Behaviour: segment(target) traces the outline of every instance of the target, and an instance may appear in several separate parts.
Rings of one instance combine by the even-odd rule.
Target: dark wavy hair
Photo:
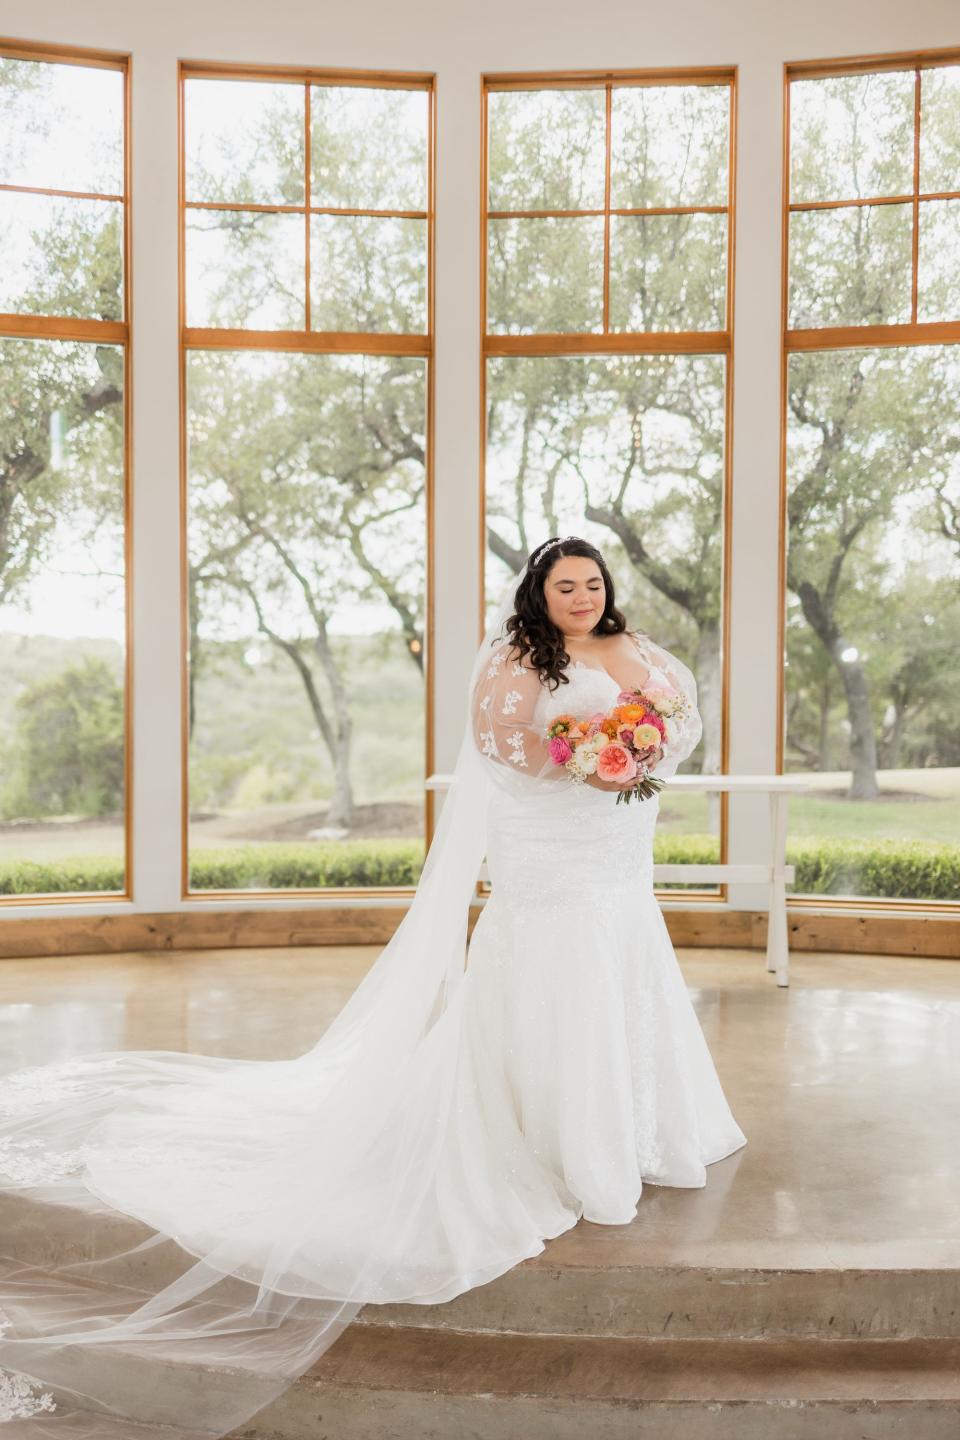
[[[532,666],[538,670],[541,680],[555,691],[561,683],[570,683],[565,670],[571,658],[565,649],[563,632],[550,620],[544,595],[545,581],[556,561],[565,556],[582,556],[595,561],[601,573],[605,588],[605,602],[603,614],[591,633],[598,635],[621,633],[627,629],[627,620],[615,604],[614,582],[601,552],[586,539],[566,538],[544,550],[545,541],[528,556],[528,573],[517,587],[514,599],[515,612],[505,621],[504,629],[520,659],[530,653]]]

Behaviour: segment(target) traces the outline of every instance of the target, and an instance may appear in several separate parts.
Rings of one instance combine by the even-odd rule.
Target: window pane
[[[659,216],[611,216],[610,329],[627,331],[722,329],[725,323],[726,218],[725,214],[690,214]]]
[[[594,209],[603,207],[605,159],[605,90],[573,88],[564,90],[494,91],[489,92],[489,209],[494,210],[561,209]]]
[[[909,322],[911,315],[912,234],[912,207],[906,203],[844,207],[839,209],[792,212],[790,219],[790,278],[789,323],[793,328]]]
[[[303,329],[305,322],[305,224],[303,215],[252,211],[188,210],[186,214],[186,289],[188,326],[239,327],[254,329]]]
[[[960,666],[956,641],[960,628],[960,472],[954,434],[960,407],[960,355],[954,346],[795,354],[789,360],[788,532],[784,771],[818,772],[816,791],[790,799],[787,861],[799,867],[794,892],[918,900],[960,900]]]
[[[603,216],[494,219],[488,221],[488,308],[490,332],[511,333],[603,331]]]
[[[186,79],[185,84],[185,188],[187,201],[304,204],[304,88],[297,84],[279,84],[248,80]]]
[[[124,886],[124,674],[125,652],[123,399],[123,351],[112,345],[0,338],[0,674],[0,894],[123,890]]]
[[[427,210],[428,91],[340,86],[311,86],[311,201],[312,205],[367,209]]]
[[[919,206],[920,223],[918,265],[918,320],[923,321],[945,321],[960,318],[960,201],[922,201]]]
[[[867,198],[910,193],[913,188],[913,165],[915,72],[907,70],[792,81],[790,88],[790,197],[793,202]]]
[[[104,68],[31,61],[0,57],[0,183],[116,195],[123,193],[123,71]]]
[[[488,430],[486,512],[488,539],[485,591],[491,615],[512,573],[501,557],[515,556],[514,572],[543,536],[578,533],[602,549],[615,579],[617,604],[630,621],[688,661],[697,677],[705,737],[685,768],[716,773],[720,769],[721,705],[720,655],[723,535],[724,359],[718,356],[671,355],[634,357],[495,357],[487,363]],[[719,809],[716,799],[666,789],[662,798],[656,845],[656,860],[719,860]]]
[[[232,890],[414,885],[423,861],[426,364],[420,358],[192,351],[188,358],[188,525],[190,616],[190,862],[192,888]]]
[[[56,315],[117,321],[123,318],[122,281],[122,202],[89,200],[0,191],[0,247],[4,259],[0,269],[0,310],[37,315]]]
[[[960,186],[960,66],[925,68],[921,73],[920,177],[920,192],[956,191]]]
[[[311,323],[314,330],[425,333],[427,324],[426,303],[426,220],[332,215],[311,215]]]
[[[612,89],[611,176],[611,207],[630,208],[688,205],[723,204],[727,202],[729,158],[729,86],[619,86]]]

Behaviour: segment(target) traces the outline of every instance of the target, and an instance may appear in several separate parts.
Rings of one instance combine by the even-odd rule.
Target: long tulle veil
[[[481,756],[471,726],[469,697],[509,614],[527,565],[512,580],[473,660],[462,743],[415,895],[403,920],[354,994],[313,1049],[294,1061],[235,1061],[169,1052],[102,1052],[0,1078],[0,1420],[30,1440],[146,1440],[159,1435],[212,1440],[246,1421],[304,1372],[368,1303],[393,1300],[437,1301],[492,1278],[524,1257],[504,1252],[493,1232],[479,1245],[469,1274],[446,1247],[440,1221],[430,1247],[433,1178],[458,1061],[469,908],[486,844],[486,814],[493,769]]]

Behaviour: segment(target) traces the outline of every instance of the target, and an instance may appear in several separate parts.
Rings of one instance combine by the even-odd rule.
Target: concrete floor
[[[748,1137],[748,1147],[710,1168],[704,1190],[685,1191],[646,1186],[636,1221],[622,1228],[578,1224],[529,1265],[597,1269],[655,1265],[954,1269],[960,1262],[960,964],[948,961],[798,952],[791,959],[791,988],[778,990],[758,951],[682,950],[678,956],[735,1115]],[[59,957],[0,961],[0,1069],[102,1049],[165,1048],[253,1058],[286,1058],[310,1048],[377,954],[377,947],[306,947]]]

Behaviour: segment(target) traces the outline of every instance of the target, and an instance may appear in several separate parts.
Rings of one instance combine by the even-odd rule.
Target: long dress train
[[[85,1253],[64,1265],[42,1222],[8,1225],[0,1251],[0,1411],[14,1434],[43,1440],[143,1440],[163,1434],[211,1440],[246,1420],[293,1381],[369,1302],[439,1303],[503,1273],[580,1219],[620,1225],[634,1217],[643,1184],[703,1186],[706,1166],[746,1143],[725,1098],[652,889],[652,849],[659,799],[617,806],[612,795],[553,774],[543,754],[542,725],[558,708],[589,712],[613,704],[620,685],[606,672],[575,663],[562,693],[552,695],[500,649],[473,690],[472,723],[411,910],[354,995],[315,1048],[292,1062],[243,1062],[165,1052],[104,1053],[0,1079],[0,1194],[5,1205],[56,1206],[51,1216],[75,1215]],[[487,854],[493,889],[466,948],[466,912],[482,854]],[[110,1227],[119,1212],[149,1227],[136,1242]],[[686,751],[676,731],[673,767]]]

